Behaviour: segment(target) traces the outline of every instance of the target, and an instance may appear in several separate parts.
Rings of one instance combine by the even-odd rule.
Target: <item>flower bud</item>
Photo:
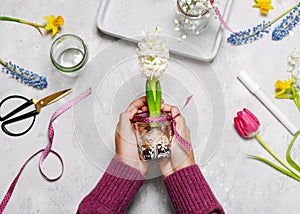
[[[236,129],[241,136],[245,138],[250,138],[254,136],[258,131],[260,125],[259,121],[254,114],[251,113],[248,109],[244,108],[243,111],[239,111],[237,114],[237,117],[234,118],[234,125]]]

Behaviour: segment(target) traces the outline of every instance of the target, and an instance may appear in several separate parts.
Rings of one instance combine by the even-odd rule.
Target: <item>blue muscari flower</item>
[[[248,43],[263,37],[263,35],[269,33],[270,22],[263,21],[263,23],[259,24],[251,29],[246,30],[238,32],[238,33],[231,34],[227,39],[228,42],[234,45],[240,45]]]
[[[234,45],[240,45],[248,43],[263,37],[263,35],[269,33],[269,29],[271,26],[273,24],[280,19],[285,16],[285,17],[282,21],[272,32],[272,39],[277,41],[280,40],[290,33],[289,32],[300,22],[299,14],[300,16],[300,2],[299,2],[291,8],[270,22],[264,22],[252,28],[252,30],[250,29],[243,31],[238,32],[240,33],[231,34],[227,39],[228,42]]]
[[[278,41],[282,39],[289,34],[289,33],[292,29],[296,27],[296,26],[299,22],[300,8],[300,2],[297,7],[296,7],[287,15],[285,19],[283,19],[281,23],[273,30],[272,35],[272,39],[276,41]]]
[[[0,59],[0,65],[1,63],[4,67],[0,70],[10,75],[11,77],[16,79],[20,81],[22,83],[26,84],[35,88],[41,89],[46,88],[48,84],[47,79],[48,78],[39,75],[21,67],[14,64],[10,61],[11,62],[4,62],[4,61]]]

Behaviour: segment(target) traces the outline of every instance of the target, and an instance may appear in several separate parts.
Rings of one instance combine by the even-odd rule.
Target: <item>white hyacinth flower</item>
[[[163,40],[157,36],[157,34],[159,30],[160,29],[156,28],[156,32],[153,36],[148,33],[144,33],[142,38],[138,45],[137,53],[139,61],[139,69],[143,76],[148,79],[151,80],[154,78],[158,80],[165,72],[168,65],[169,51],[166,41]]]

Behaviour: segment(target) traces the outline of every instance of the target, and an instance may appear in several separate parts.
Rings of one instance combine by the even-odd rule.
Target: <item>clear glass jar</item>
[[[52,44],[50,52],[50,57],[53,64],[61,73],[67,76],[74,77],[78,76],[83,69],[86,64],[88,60],[88,47],[84,41],[79,37],[75,35],[71,34],[66,34],[57,38]]]
[[[209,22],[210,7],[210,3],[206,0],[200,1],[190,0],[192,1],[184,0],[177,0],[177,18],[175,22],[176,28],[182,32],[182,34],[191,35],[199,35],[202,30],[205,29]]]
[[[141,160],[150,161],[154,160],[159,161],[169,158],[171,154],[170,148],[173,135],[172,119],[171,115],[166,113],[162,113],[160,117],[154,117],[150,118],[148,113],[139,113],[135,115],[133,120],[134,124],[135,133],[137,141],[139,156]]]

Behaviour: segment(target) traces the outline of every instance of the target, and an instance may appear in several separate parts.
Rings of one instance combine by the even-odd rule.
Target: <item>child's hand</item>
[[[119,118],[119,122],[116,128],[115,137],[116,149],[117,157],[125,163],[134,168],[141,171],[142,175],[146,173],[148,169],[148,164],[145,162],[140,160],[138,153],[138,149],[134,132],[132,126],[131,120],[132,120],[135,113],[142,111],[147,111],[147,104],[146,97],[141,97],[131,103],[125,112],[121,113]]]
[[[170,159],[160,162],[160,168],[162,172],[165,177],[171,174],[176,171],[191,165],[195,164],[194,156],[192,148],[190,152],[186,151],[179,143],[176,137],[174,136],[173,136],[171,144],[171,155]],[[167,112],[171,112],[173,118],[174,117],[175,117],[176,127],[177,132],[188,142],[191,143],[190,138],[190,131],[185,122],[184,118],[180,113],[177,107],[165,104],[162,105],[162,110]]]

